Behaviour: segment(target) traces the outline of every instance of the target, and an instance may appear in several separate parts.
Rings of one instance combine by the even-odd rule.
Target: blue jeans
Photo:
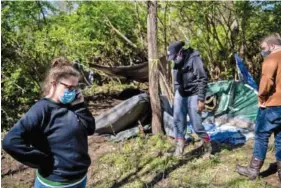
[[[272,133],[274,133],[275,139],[275,155],[277,160],[281,162],[281,106],[279,107],[274,107],[260,108],[258,112],[255,129],[255,138],[253,156],[261,160],[265,160],[268,145],[269,137],[270,137]]]
[[[34,188],[86,188],[87,178],[87,176],[85,176],[82,180],[72,184],[63,186],[49,186],[40,181],[36,175],[35,183],[34,184]]]
[[[200,138],[204,139],[208,138],[208,135],[205,130],[202,124],[202,120],[201,113],[197,112],[198,95],[197,97],[197,95],[186,97],[182,97],[177,90],[175,95],[174,102],[174,107],[173,118],[174,116],[175,133],[176,139],[184,139],[184,138],[186,131],[186,125],[187,127],[186,121],[186,117],[188,113],[190,120],[190,121],[195,132]]]

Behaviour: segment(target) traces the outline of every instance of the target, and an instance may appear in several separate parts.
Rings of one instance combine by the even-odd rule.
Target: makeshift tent
[[[208,84],[208,90],[219,98],[219,104],[217,109],[214,115],[217,117],[226,113],[228,118],[234,118],[253,123],[255,121],[258,109],[258,105],[257,92],[253,88],[248,85],[241,82],[235,81],[221,81]]]
[[[208,88],[206,100],[207,111],[201,114],[204,118],[203,124],[206,129],[212,125],[212,129],[208,129],[211,139],[215,139],[221,142],[228,142],[232,144],[235,144],[243,142],[254,135],[252,133],[258,109],[257,103],[258,105],[256,86],[255,82],[243,63],[242,59],[236,54],[235,57],[239,74],[240,81],[233,81],[235,80],[214,82],[208,84]],[[147,119],[147,111],[150,111],[150,106],[148,96],[142,94],[129,99],[97,118],[97,133],[104,134],[115,134],[133,125],[139,120]],[[125,78],[140,81],[148,81],[148,66],[147,62],[142,64],[123,67],[107,67],[96,65],[90,65],[93,67],[103,71],[109,75],[127,77]],[[163,119],[165,132],[169,136],[174,137],[173,109],[171,103],[166,96],[162,95],[161,98],[161,104],[163,112]],[[137,135],[138,129],[133,127],[132,131],[122,132],[115,140],[121,140],[126,137],[131,137],[133,133]],[[165,58],[161,57],[160,61],[165,64]]]
[[[232,144],[239,144],[246,141],[248,138],[254,136],[252,134],[258,109],[257,102],[257,92],[252,88],[242,82],[232,81],[218,81],[220,82],[208,83],[208,95],[215,96],[218,101],[213,111],[207,111],[202,113],[204,120],[203,124],[210,135],[211,139]],[[150,108],[149,97],[145,94],[140,94],[129,99],[116,106],[112,109],[101,115],[96,118],[96,132],[100,134],[110,134],[116,136],[111,136],[111,140],[119,141],[133,136],[137,134],[139,130],[136,126],[140,123],[146,126],[145,119],[149,124]],[[163,119],[165,132],[169,136],[174,137],[173,109],[171,104],[166,96],[160,96],[163,113]],[[188,129],[192,129],[189,122],[186,123]]]
[[[140,123],[144,123],[151,116],[149,99],[147,95],[148,94],[141,94],[136,96],[135,96],[123,102],[96,118],[96,133],[101,134],[115,134],[123,130],[138,124]]]

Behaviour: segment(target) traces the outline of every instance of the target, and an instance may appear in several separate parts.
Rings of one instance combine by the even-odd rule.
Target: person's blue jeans
[[[186,121],[186,117],[188,113],[190,120],[190,121],[192,125],[193,129],[198,136],[203,139],[208,139],[209,137],[204,128],[202,124],[202,120],[201,113],[197,111],[198,103],[198,96],[196,95],[192,96],[184,97],[181,96],[177,90],[175,95],[174,102],[174,107],[173,118],[174,116],[175,133],[176,139],[184,139],[186,131],[186,125],[187,127]]]
[[[34,188],[86,188],[87,178],[87,176],[85,176],[82,180],[77,182],[78,183],[74,183],[70,185],[60,186],[49,186],[40,181],[36,175],[35,183],[34,184]]]
[[[281,162],[281,106],[277,107],[273,107],[261,108],[259,109],[256,121],[255,132],[255,136],[254,149],[253,153],[254,157],[258,159],[263,160],[265,159],[268,146],[269,137],[270,137],[272,133],[274,133],[275,139],[275,155],[277,160]]]

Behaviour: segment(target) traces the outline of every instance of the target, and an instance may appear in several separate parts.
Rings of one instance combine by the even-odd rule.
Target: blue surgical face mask
[[[261,50],[261,55],[264,57],[268,56],[271,52],[270,50],[263,50],[262,52]]]
[[[60,97],[60,101],[64,104],[66,104],[70,103],[74,100],[76,96],[76,92],[75,89],[70,90],[66,89],[65,88],[63,96]]]

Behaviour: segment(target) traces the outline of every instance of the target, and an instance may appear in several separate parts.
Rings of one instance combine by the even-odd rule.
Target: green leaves
[[[1,32],[2,36],[2,103],[5,109],[14,109],[19,106],[26,105],[28,100],[15,100],[13,92],[17,93],[17,97],[29,99],[30,103],[40,97],[40,83],[44,80],[44,75],[49,66],[51,59],[61,54],[72,60],[81,59],[82,63],[87,66],[95,57],[99,57],[100,61],[95,63],[111,66],[127,65],[145,62],[147,58],[147,31],[146,27],[147,6],[145,2],[93,2],[89,1],[73,2],[31,1],[2,1],[2,8]],[[258,48],[260,39],[270,33],[281,31],[281,2],[254,2],[250,1],[214,2],[207,1],[203,2],[187,1],[185,2],[159,2],[158,13],[158,49],[160,55],[164,55],[168,44],[173,41],[188,39],[192,47],[198,49],[213,79],[226,79],[234,75],[233,52],[237,51],[242,55],[250,69],[251,73],[257,78],[260,73],[260,63],[261,59]],[[18,88],[15,83],[24,88],[25,92]]]

